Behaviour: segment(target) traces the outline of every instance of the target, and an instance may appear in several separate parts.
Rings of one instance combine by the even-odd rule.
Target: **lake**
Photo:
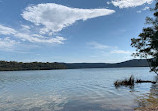
[[[132,110],[140,105],[139,101],[138,103],[139,98],[145,95],[153,93],[158,94],[157,90],[158,90],[157,84],[154,85],[150,83],[138,84],[137,83],[133,89],[126,87],[120,87],[117,90],[113,84],[116,80],[130,77],[132,75],[139,79],[140,78],[144,80],[154,80],[156,75],[153,73],[149,72],[149,68],[111,68],[77,69],[60,70],[36,71],[4,71],[0,72],[0,111],[60,111],[134,111]]]

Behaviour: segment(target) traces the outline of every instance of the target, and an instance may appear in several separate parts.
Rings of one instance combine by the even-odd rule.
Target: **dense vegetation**
[[[158,76],[158,0],[156,0],[155,8],[154,8],[150,10],[154,12],[153,15],[154,17],[153,18],[149,17],[146,18],[146,23],[149,24],[149,27],[143,28],[143,32],[141,33],[140,34],[138,38],[134,38],[130,41],[132,41],[131,46],[136,48],[136,53],[134,53],[134,56],[141,57],[141,58],[145,58],[149,61],[151,69],[151,71],[154,71]],[[152,59],[147,59],[149,58],[154,58]]]
[[[10,71],[25,70],[47,70],[60,69],[64,69],[66,68],[64,64],[58,63],[54,62],[56,63],[51,63],[45,62],[47,63],[37,62],[25,63],[21,62],[9,61],[11,62],[4,61],[0,61],[0,71]]]
[[[131,60],[119,63],[107,64],[109,63],[59,63],[55,62],[53,63],[45,62],[47,63],[39,62],[35,62],[27,63],[11,61],[10,62],[4,61],[0,61],[0,71],[10,71],[27,70],[46,70],[63,69],[71,69],[88,68],[107,68],[128,67],[148,67],[148,65],[147,61],[142,59],[143,60],[138,60],[134,59],[136,60]]]

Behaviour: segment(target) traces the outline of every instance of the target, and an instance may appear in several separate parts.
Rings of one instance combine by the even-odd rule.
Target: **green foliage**
[[[38,62],[25,63],[21,62],[9,61],[11,62],[4,61],[0,61],[0,71],[11,71],[26,70],[46,70],[61,69],[66,69],[66,68],[65,64],[60,63],[56,63],[55,61],[55,63],[51,63],[47,62],[46,63]]]
[[[133,56],[137,57],[146,58],[148,61],[150,65],[151,71],[154,71],[157,75],[158,73],[158,0],[156,0],[155,8],[154,8],[150,10],[154,12],[153,15],[154,17],[153,18],[149,17],[146,18],[146,23],[149,24],[149,27],[143,28],[143,29],[142,33],[140,33],[138,38],[135,38],[131,39],[131,46],[136,48],[136,53],[133,54]],[[151,58],[153,59],[148,59]]]

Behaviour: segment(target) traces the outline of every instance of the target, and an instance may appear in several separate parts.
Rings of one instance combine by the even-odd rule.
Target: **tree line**
[[[12,61],[7,62],[9,61],[0,61],[0,71],[12,71],[27,70],[51,70],[55,69],[53,70],[58,69],[66,69],[66,66],[64,64],[55,62],[51,63],[47,62],[43,63],[44,62],[33,62],[27,63]]]

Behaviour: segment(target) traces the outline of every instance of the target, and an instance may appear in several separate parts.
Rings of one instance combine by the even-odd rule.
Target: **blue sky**
[[[19,61],[28,62],[32,61],[53,62],[91,62],[114,63],[132,59],[134,58],[130,55],[136,50],[130,47],[131,38],[137,37],[142,30],[142,28],[146,26],[145,21],[146,16],[151,16],[152,12],[149,11],[149,7],[154,7],[154,3],[153,0],[86,0],[0,0],[0,59],[10,61]]]

